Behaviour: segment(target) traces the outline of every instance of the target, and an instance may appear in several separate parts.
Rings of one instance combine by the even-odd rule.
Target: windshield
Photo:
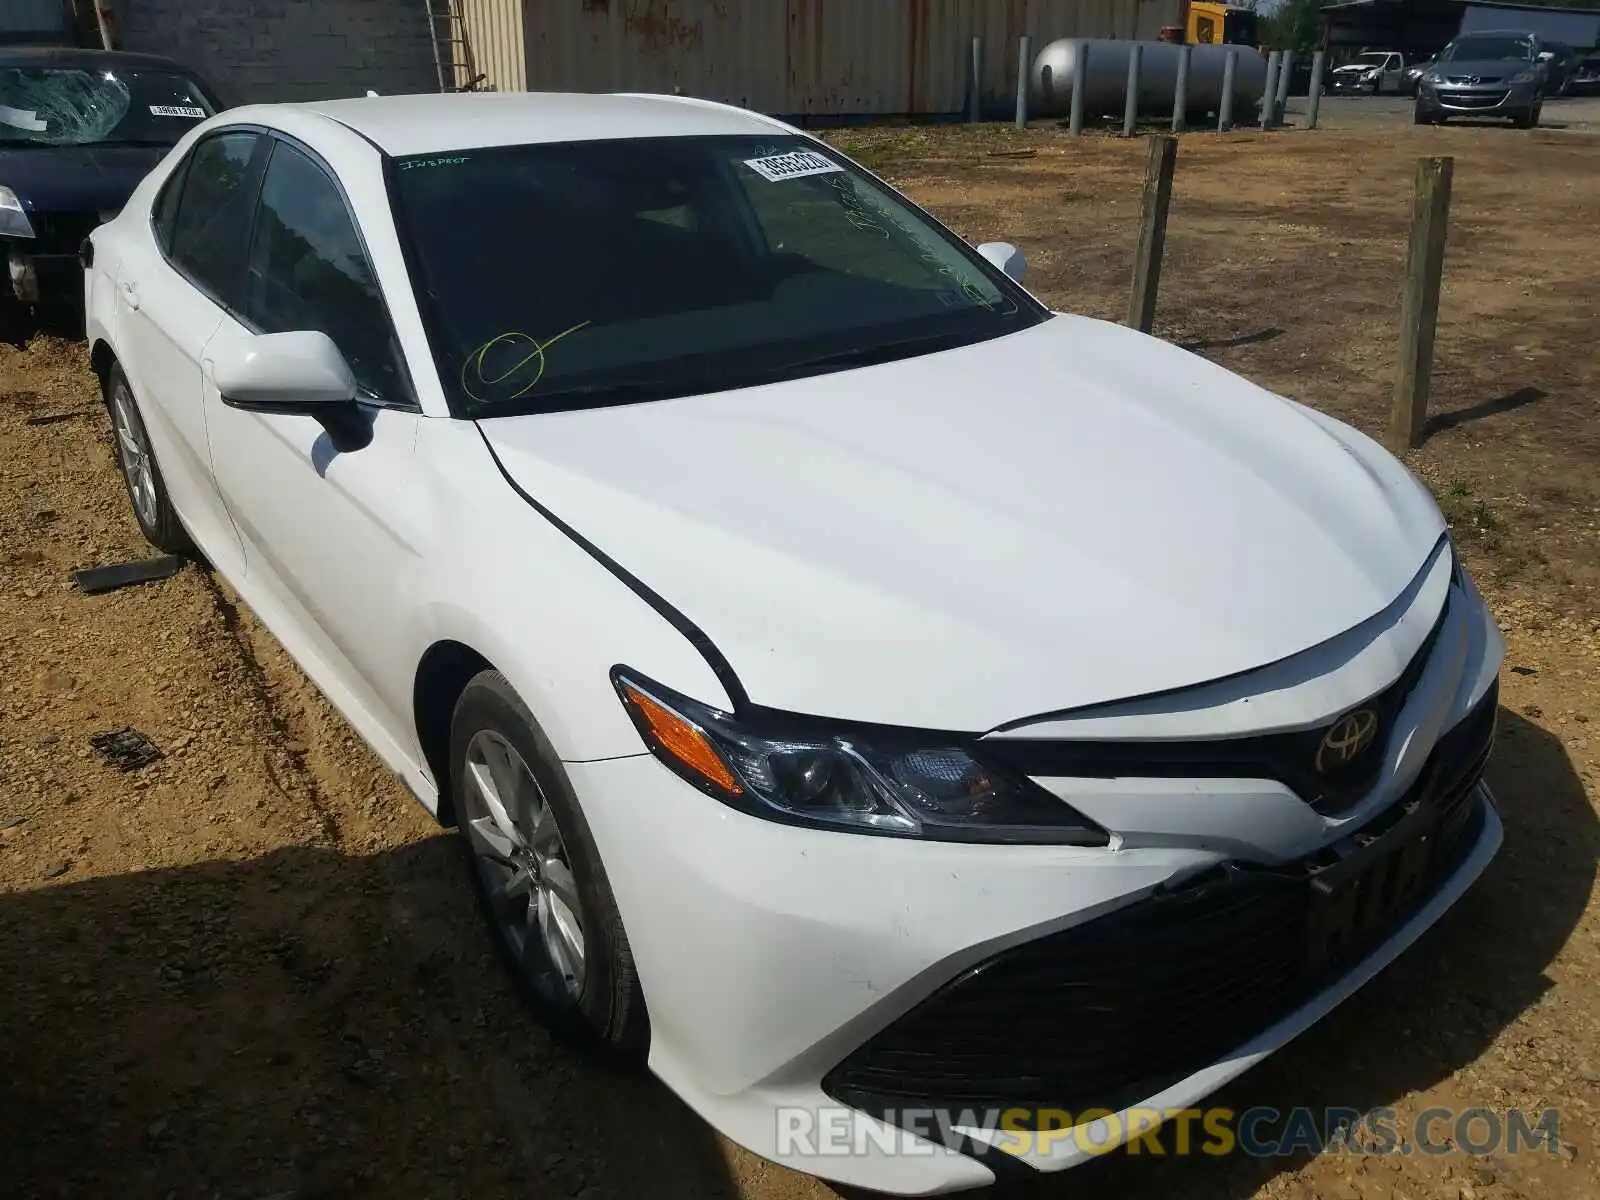
[[[1357,56],[1353,61],[1355,65],[1366,66],[1376,66],[1381,67],[1387,65],[1391,55],[1383,53],[1365,53]]]
[[[995,337],[1036,323],[1049,315],[998,271],[891,192],[810,139],[778,137],[690,137],[545,144],[396,159],[391,188],[435,356],[454,410],[472,416],[552,411],[715,391],[903,357]]]
[[[1533,45],[1529,40],[1510,37],[1485,37],[1462,38],[1451,44],[1440,56],[1441,61],[1455,60],[1460,61],[1531,60],[1534,56]]]
[[[171,145],[214,110],[196,82],[177,73],[151,70],[93,70],[77,68],[0,67],[0,142],[55,146],[132,144]]]

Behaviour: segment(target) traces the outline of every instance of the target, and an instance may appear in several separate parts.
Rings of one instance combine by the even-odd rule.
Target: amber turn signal
[[[729,795],[737,796],[744,792],[739,782],[700,729],[639,690],[624,680],[620,688],[626,701],[637,713],[643,727],[658,749],[689,771]]]

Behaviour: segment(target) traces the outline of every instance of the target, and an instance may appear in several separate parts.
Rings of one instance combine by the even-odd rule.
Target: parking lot
[[[1,1178],[16,1196],[429,1197],[824,1198],[832,1189],[730,1147],[653,1080],[618,1077],[554,1043],[523,1012],[480,927],[453,840],[438,831],[218,579],[194,565],[164,582],[90,598],[72,589],[71,570],[142,555],[82,347],[64,328],[0,350],[0,965]],[[1465,127],[1412,129],[1404,102],[1339,98],[1324,105],[1326,131],[1189,136],[1181,151],[1156,331],[1275,389],[1378,433],[1391,387],[1412,172],[1418,155],[1451,154],[1458,160],[1431,426],[1411,465],[1434,489],[1509,639],[1498,752],[1489,770],[1507,821],[1507,846],[1478,887],[1417,948],[1340,1011],[1218,1097],[1224,1105],[1393,1106],[1403,1117],[1437,1105],[1562,1111],[1555,1154],[1152,1159],[1121,1155],[994,1196],[1512,1200],[1600,1195],[1600,910],[1593,889],[1600,834],[1600,366],[1593,349],[1600,304],[1600,163],[1600,101],[1547,107],[1548,133]],[[1032,288],[1055,307],[1117,319],[1125,304],[1144,146],[1035,128],[873,128],[830,135],[974,241],[1010,238],[1029,255]],[[90,735],[131,724],[166,755],[139,773],[118,773],[90,751]]]
[[[1319,126],[1330,129],[1359,129],[1373,123],[1389,125],[1411,125],[1413,100],[1404,96],[1389,95],[1375,96],[1324,96],[1320,105]],[[1600,131],[1600,97],[1569,97],[1545,102],[1540,127],[1553,130]],[[1289,118],[1292,124],[1303,120],[1307,105],[1306,97],[1294,97],[1288,103]],[[1464,127],[1491,127],[1493,123],[1467,122]]]

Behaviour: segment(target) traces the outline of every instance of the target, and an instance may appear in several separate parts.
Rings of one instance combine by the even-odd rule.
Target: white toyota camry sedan
[[[1493,734],[1503,644],[1424,487],[1364,435],[1164,342],[1097,320],[1051,312],[1021,287],[1022,257],[1003,242],[972,248],[869,173],[799,130],[746,111],[679,97],[505,95],[376,98],[231,110],[197,125],[85,247],[88,333],[137,522],[157,547],[203,553],[424,805],[460,831],[485,915],[536,1010],[562,1030],[647,1065],[718,1129],[756,1152],[839,1181],[900,1193],[937,1193],[1073,1164],[1137,1130],[1133,1115],[1185,1108],[1307,1028],[1413,942],[1482,872],[1502,833],[1482,772]]]

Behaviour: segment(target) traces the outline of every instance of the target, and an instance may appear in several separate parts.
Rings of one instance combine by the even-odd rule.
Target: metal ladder
[[[462,0],[423,0],[427,11],[439,90],[443,92],[479,91],[487,76],[478,71],[470,42]],[[457,79],[465,81],[458,84]]]

